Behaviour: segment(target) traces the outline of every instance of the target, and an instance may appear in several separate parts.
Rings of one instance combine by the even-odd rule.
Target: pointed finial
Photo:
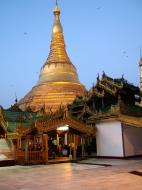
[[[103,79],[106,75],[106,74],[103,70],[102,72],[102,77]]]
[[[18,101],[17,96],[15,91],[15,103],[17,104]]]
[[[60,21],[60,9],[58,5],[58,1],[56,0],[56,4],[54,9],[53,12],[55,16],[55,19],[52,31],[52,35],[54,33],[60,33],[58,32],[62,33],[63,29],[62,31],[62,27]]]
[[[60,15],[60,10],[58,4],[58,0],[56,0],[56,4],[54,10],[54,14],[56,15]]]
[[[101,81],[100,80],[100,77],[98,72],[97,77],[97,82]]]

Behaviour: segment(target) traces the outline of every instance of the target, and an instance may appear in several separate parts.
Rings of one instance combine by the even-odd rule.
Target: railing
[[[16,160],[17,164],[25,164],[25,152],[22,150],[16,150]]]
[[[38,164],[43,163],[43,152],[41,151],[28,151],[27,160],[27,164]]]
[[[27,154],[25,151],[21,150],[17,150],[16,153],[16,158],[17,164],[40,164],[44,162],[44,158],[43,154],[45,154],[41,151],[27,151]]]

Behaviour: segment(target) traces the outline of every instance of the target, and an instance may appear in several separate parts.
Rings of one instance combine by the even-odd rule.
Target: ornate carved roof
[[[106,75],[107,74],[103,72],[102,78],[100,79],[98,75],[97,80],[97,81],[95,85],[93,85],[93,86],[89,91],[90,96],[93,95],[95,95],[97,97],[104,97],[105,93],[103,92],[106,92],[112,95],[112,96],[116,96],[119,93],[123,91],[123,92],[127,90],[128,90],[135,94],[141,96],[139,87],[137,87],[130,83],[128,83],[128,81],[124,79],[123,75],[122,78],[118,79],[113,79],[110,77]]]
[[[63,108],[59,110],[51,115],[50,118],[46,118],[45,120],[44,116],[42,120],[42,118],[36,120],[35,126],[39,132],[47,132],[58,129],[57,128],[57,127],[65,125],[69,125],[69,127],[74,129],[84,134],[89,136],[91,135],[95,135],[96,133],[96,128],[89,124],[87,124],[76,118],[72,117],[72,115],[70,115],[68,111]]]
[[[19,108],[19,107],[17,103],[13,104],[15,105],[11,105],[11,107],[7,109],[8,111],[21,112],[23,111]]]
[[[102,78],[97,77],[97,81],[95,85],[90,89],[87,95],[87,96],[76,98],[72,105],[69,105],[68,109],[73,116],[82,120],[86,122],[87,123],[95,123],[103,119],[113,118],[118,116],[118,113],[120,113],[127,116],[142,117],[142,109],[140,106],[136,105],[135,104],[136,101],[135,96],[136,95],[140,97],[140,89],[132,84],[128,83],[123,77],[120,79],[113,79],[108,76],[104,73],[103,72]]]

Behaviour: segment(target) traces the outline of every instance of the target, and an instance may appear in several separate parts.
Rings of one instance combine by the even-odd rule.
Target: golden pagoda
[[[51,109],[54,111],[58,109],[61,104],[65,106],[70,103],[72,103],[76,96],[79,95],[84,95],[86,91],[84,86],[80,83],[77,72],[75,67],[71,62],[67,54],[64,39],[62,26],[60,22],[60,10],[56,0],[56,5],[54,9],[54,14],[55,18],[52,30],[52,37],[50,47],[50,52],[48,57],[45,63],[42,67],[40,72],[39,81],[26,96],[18,102],[19,107],[23,110],[25,110],[29,108],[33,110],[33,111],[37,111],[39,110],[44,106],[45,110],[47,111]]]

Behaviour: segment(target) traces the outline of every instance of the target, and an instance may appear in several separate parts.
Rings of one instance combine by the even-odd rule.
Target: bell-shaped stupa
[[[40,109],[44,106],[47,112],[50,108],[54,111],[58,109],[61,104],[65,106],[73,101],[77,95],[84,95],[86,91],[84,86],[79,82],[78,75],[75,67],[71,62],[67,54],[64,39],[62,26],[60,22],[60,10],[58,5],[56,1],[56,5],[54,9],[54,14],[55,18],[52,31],[52,38],[50,46],[50,52],[48,57],[45,63],[42,67],[40,72],[39,81],[26,96],[18,102],[19,107],[23,110],[25,110],[30,107],[33,111],[36,111]]]

